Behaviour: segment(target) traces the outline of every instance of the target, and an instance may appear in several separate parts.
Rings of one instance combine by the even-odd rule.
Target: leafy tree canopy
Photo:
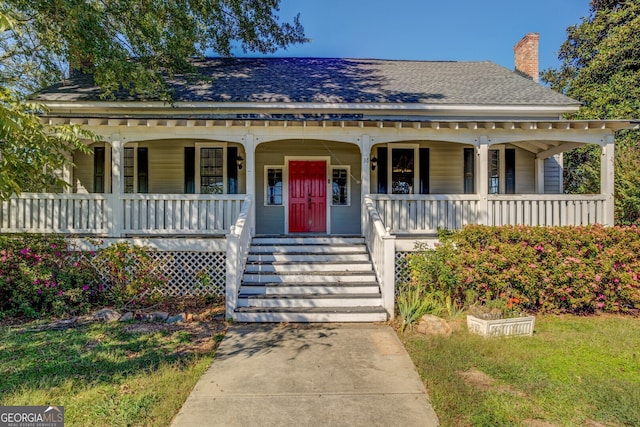
[[[542,79],[550,84],[552,88],[584,102],[584,106],[569,118],[580,119],[640,119],[640,0],[592,0],[588,17],[583,18],[581,23],[568,28],[568,38],[560,48],[559,57],[562,63],[558,69],[547,69],[542,74]],[[621,223],[638,223],[640,219],[640,150],[638,146],[640,136],[637,131],[623,131],[617,135],[616,158],[616,220]],[[587,146],[565,153],[565,187],[568,192],[594,193],[599,191],[599,150],[591,146]]]
[[[245,51],[268,53],[289,45],[307,41],[297,16],[290,22],[281,23],[277,14],[281,0],[4,0],[0,12],[17,22],[14,31],[5,32],[0,43],[0,80],[4,86],[9,84],[28,92],[61,79],[69,68],[94,75],[95,81],[103,90],[106,97],[112,96],[115,91],[123,89],[142,98],[161,97],[168,99],[169,95],[164,91],[163,76],[190,70],[188,58],[199,57],[210,51],[228,57],[236,47]]]

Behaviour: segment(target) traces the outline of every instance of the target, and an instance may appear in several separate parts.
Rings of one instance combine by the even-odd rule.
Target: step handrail
[[[364,216],[363,227],[365,242],[373,263],[374,270],[380,286],[383,301],[383,305],[390,319],[395,319],[395,236],[390,234],[390,230],[385,228],[380,216],[374,204],[372,199],[369,195],[365,195],[363,199],[363,212]]]
[[[253,200],[251,195],[247,195],[244,200],[240,212],[234,225],[230,227],[230,231],[227,237],[226,270],[227,275],[226,279],[225,302],[225,310],[227,319],[234,319],[234,313],[238,303],[238,296],[245,266],[247,261],[252,237],[254,233],[251,227],[253,220],[253,211],[252,206]]]

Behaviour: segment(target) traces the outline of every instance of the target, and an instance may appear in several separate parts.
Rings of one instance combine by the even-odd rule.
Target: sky
[[[526,33],[535,32],[540,33],[540,70],[559,67],[558,50],[567,37],[566,28],[581,22],[581,18],[589,15],[589,0],[439,0],[281,0],[279,16],[283,20],[290,20],[298,13],[310,42],[303,45],[297,45],[268,56],[319,57],[469,61],[491,61],[513,70],[513,47]],[[238,56],[257,56],[238,52]]]

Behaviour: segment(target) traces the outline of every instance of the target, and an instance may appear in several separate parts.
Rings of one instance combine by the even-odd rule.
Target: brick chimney
[[[535,82],[539,82],[539,67],[538,63],[539,37],[539,33],[528,33],[514,46],[515,62],[515,70],[521,74],[530,78]]]

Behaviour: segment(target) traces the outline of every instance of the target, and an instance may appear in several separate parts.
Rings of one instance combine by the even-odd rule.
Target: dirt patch
[[[177,332],[183,332],[190,335],[190,339],[178,348],[177,353],[181,354],[192,353],[204,353],[212,351],[217,345],[221,337],[226,331],[228,327],[227,322],[221,320],[219,321],[209,321],[172,324],[149,322],[136,322],[127,324],[122,327],[125,332],[137,334],[148,334],[162,332],[172,335]]]
[[[539,420],[528,419],[523,421],[523,425],[526,427],[558,427],[558,425],[548,422],[540,420]]]
[[[457,373],[462,377],[466,384],[470,385],[482,391],[496,391],[511,394],[520,397],[526,397],[526,394],[520,391],[506,385],[498,384],[496,380],[487,374],[474,367],[467,371]]]

